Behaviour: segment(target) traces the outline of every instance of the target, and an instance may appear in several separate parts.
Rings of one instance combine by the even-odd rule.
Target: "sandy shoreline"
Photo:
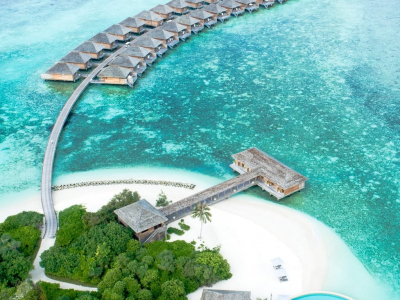
[[[350,264],[357,273],[357,277],[370,284],[369,288],[377,285],[373,279],[336,234],[323,224],[305,214],[272,202],[240,194],[210,207],[213,217],[212,222],[204,226],[202,241],[209,247],[222,246],[221,252],[231,265],[233,276],[230,280],[217,283],[214,288],[223,289],[248,290],[252,292],[252,299],[280,294],[292,296],[318,290],[328,290],[349,295],[357,299],[374,299],[368,296],[375,294],[367,289],[355,288],[359,282],[355,278],[354,273],[343,272]],[[132,178],[166,180],[197,184],[194,190],[168,186],[154,186],[135,184],[83,187],[53,192],[55,208],[58,212],[74,204],[84,204],[88,211],[96,211],[116,194],[127,188],[133,191],[138,191],[141,197],[154,204],[162,189],[170,200],[177,201],[222,181],[221,180],[195,173],[178,170],[166,170],[142,168],[111,170],[104,172],[90,172],[68,175],[56,179],[55,184],[94,180]],[[0,221],[4,220],[6,216],[25,210],[32,210],[42,212],[39,194],[34,195],[21,202],[1,208]],[[172,240],[183,239],[189,242],[195,240],[200,244],[198,237],[200,229],[200,223],[189,216],[184,219],[192,228],[181,237],[172,235]],[[288,282],[280,284],[269,260],[278,256],[282,258],[289,278]],[[44,279],[37,260],[35,264],[36,270],[32,272],[34,280]],[[190,300],[200,299],[201,289],[188,296]],[[51,241],[44,240],[42,250],[51,245]],[[62,284],[62,288],[71,288],[70,284]],[[178,227],[177,221],[170,226]]]

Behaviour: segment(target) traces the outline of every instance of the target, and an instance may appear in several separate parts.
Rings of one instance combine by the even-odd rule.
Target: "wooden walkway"
[[[97,74],[110,62],[118,55],[126,49],[123,47],[113,53],[95,68],[82,82],[72,94],[67,101],[58,116],[51,132],[45,152],[43,163],[41,183],[41,197],[42,205],[45,216],[45,224],[44,228],[45,232],[44,237],[51,238],[55,237],[58,227],[58,223],[54,207],[52,196],[52,188],[51,190],[52,183],[53,163],[59,137],[71,110],[82,93]]]

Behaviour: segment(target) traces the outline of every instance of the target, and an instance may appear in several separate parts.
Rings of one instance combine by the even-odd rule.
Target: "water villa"
[[[118,24],[122,25],[130,30],[131,33],[139,35],[143,33],[145,30],[144,28],[145,22],[137,18],[127,17],[129,18],[127,18]]]
[[[240,174],[252,173],[253,172],[257,173],[257,185],[275,197],[279,200],[304,188],[307,178],[288,167],[257,148],[251,148],[237,154],[233,155],[234,163],[230,165],[232,169]]]
[[[259,9],[259,5],[256,0],[236,0],[240,5],[241,3],[241,8],[251,13],[255,10],[257,10]]]
[[[180,16],[180,17],[176,19],[176,22],[182,25],[186,26],[187,30],[192,32],[196,34],[204,29],[204,27],[199,20],[188,15],[183,15],[185,16]]]
[[[125,49],[120,55],[123,56],[129,56],[137,58],[141,60],[147,64],[149,66],[151,66],[153,62],[157,59],[157,55],[150,50],[151,49],[141,47],[139,46],[130,46]]]
[[[104,47],[104,49],[111,50],[113,50],[118,47],[116,42],[117,38],[113,35],[107,33],[101,32],[103,33],[99,33],[89,40]]]
[[[199,20],[201,25],[210,28],[217,23],[217,17],[210,13],[204,10],[200,9],[199,10],[195,10],[189,13],[189,17],[190,16]]]
[[[113,60],[113,61],[108,65],[113,66],[121,67],[129,69],[132,73],[133,76],[141,76],[145,71],[147,67],[146,63],[143,61],[141,59],[129,56],[119,56]]]
[[[272,6],[274,5],[275,1],[276,0],[256,0],[256,4],[257,3],[267,9]]]
[[[189,8],[189,3],[183,0],[173,0],[167,3],[166,4],[174,10],[174,14],[179,15],[187,14],[189,11],[188,6]]]
[[[130,29],[122,25],[118,24],[119,25],[113,25],[105,30],[104,32],[105,32],[114,36],[120,41],[126,41],[132,38],[132,37],[130,34]]]
[[[166,228],[165,223],[167,220],[159,211],[148,202],[143,199],[142,200],[119,209],[115,210],[114,212],[118,217],[118,221],[127,227],[130,227],[134,232],[135,237],[142,243],[148,242],[156,240],[162,240],[166,238]]]
[[[204,7],[204,10],[212,14],[214,17],[215,18],[221,22],[223,22],[229,19],[230,18],[230,14],[228,13],[226,8],[222,7],[217,4],[211,4]]]
[[[100,79],[98,80],[92,80],[93,83],[111,84],[120,85],[128,85],[132,87],[137,78],[138,77],[134,76],[131,70],[127,68],[115,66],[109,66],[105,68],[96,76]]]
[[[180,24],[173,21],[166,23],[159,28],[161,28],[164,30],[165,30],[174,34],[176,38],[180,39],[180,40],[184,41],[191,36],[191,31],[186,29],[188,28],[187,27],[181,24]]]
[[[171,49],[177,44],[179,43],[179,38],[174,35],[174,34],[168,31],[164,30],[160,28],[156,28],[156,29],[150,31],[145,34],[145,36],[149,36],[150,37],[161,41],[165,43]]]
[[[237,2],[233,0],[224,0],[220,2],[219,3],[220,6],[227,9],[227,13],[235,16],[236,17],[244,13],[244,8],[243,10],[242,5]]]
[[[219,2],[221,0],[205,0],[204,2],[208,4],[215,4]]]
[[[143,47],[149,49],[158,56],[161,57],[168,49],[166,43],[162,41],[158,40],[155,39],[148,36],[141,36],[132,42],[131,45],[133,45]]]
[[[104,47],[101,45],[97,44],[93,42],[87,41],[89,42],[85,42],[73,50],[76,51],[90,55],[92,58],[93,59],[100,59],[104,57],[104,50],[103,52]]]
[[[202,0],[187,0],[185,1],[189,4],[189,8],[194,9],[199,9],[204,7],[204,1]]]
[[[170,7],[166,5],[157,5],[157,6],[149,10],[161,16],[164,20],[164,21],[171,20],[173,17],[174,10]]]
[[[47,71],[43,74],[41,74],[41,78],[45,80],[66,81],[70,81],[74,82],[79,79],[80,75],[77,71],[81,68],[78,66],[73,64],[61,62],[60,62],[58,63],[57,63]]]
[[[201,300],[251,300],[251,292],[249,291],[242,291],[224,290],[204,289],[203,290],[202,295],[200,299]]]
[[[142,12],[136,15],[135,18],[137,18],[145,22],[145,26],[146,25],[149,27],[155,27],[153,28],[160,26],[164,23],[164,19],[158,14],[152,11],[142,11]]]
[[[82,70],[86,70],[90,68],[91,68],[92,64],[91,63],[92,56],[88,54],[80,52],[74,51],[68,54],[60,60],[60,62],[69,63],[77,66]]]

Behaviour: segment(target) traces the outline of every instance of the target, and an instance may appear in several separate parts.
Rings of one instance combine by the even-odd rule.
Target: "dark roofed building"
[[[114,213],[117,214],[119,222],[120,222],[126,226],[128,226],[134,231],[135,235],[141,243],[143,243],[152,240],[160,240],[165,238],[166,230],[165,223],[168,219],[160,213],[157,209],[148,202],[143,199],[142,200],[119,209],[115,210]]]
[[[175,14],[180,15],[185,14],[189,12],[188,7],[189,7],[189,3],[183,0],[173,0],[167,3],[167,5],[171,7],[174,11]]]
[[[136,15],[135,18],[139,18],[139,19],[144,21],[148,27],[156,27],[160,26],[164,23],[164,19],[158,14],[152,11],[147,11],[145,10]]]
[[[108,66],[103,69],[97,76],[100,80],[98,81],[101,83],[107,84],[126,85],[133,86],[133,85],[136,80],[136,76],[133,76],[131,69],[115,66]]]
[[[172,33],[168,31],[164,30],[160,28],[156,28],[146,33],[145,36],[148,36],[155,39],[162,41],[166,43],[168,47],[172,49],[179,41],[179,38],[177,37]]]
[[[120,24],[128,28],[129,28],[131,33],[140,34],[144,32],[144,27],[143,27],[146,23],[138,18],[127,17],[126,19],[119,23]]]
[[[90,63],[92,56],[88,54],[76,51],[72,51],[74,52],[71,52],[61,59],[60,62],[70,63],[76,65],[81,69],[86,70],[91,67],[91,63]]]
[[[43,74],[41,74],[41,78],[45,80],[67,81],[71,81],[75,82],[80,76],[78,72],[80,68],[79,66],[73,64],[62,62],[58,62]]]
[[[204,29],[204,27],[199,20],[188,15],[184,15],[182,16],[181,16],[175,20],[178,23],[183,25],[187,27],[187,30],[192,32],[196,34]]]
[[[152,38],[148,36],[141,36],[133,41],[130,45],[134,45],[150,49],[151,51],[161,57],[167,50],[167,47],[165,42]]]
[[[201,300],[251,300],[251,292],[247,291],[240,291],[224,290],[204,289],[203,290]]]
[[[162,26],[160,28],[172,33],[179,39],[180,39],[183,41],[190,37],[191,33],[191,31],[187,30],[187,28],[186,26],[175,22],[176,21],[172,21],[166,23]]]
[[[204,7],[204,0],[186,0],[186,1],[189,5],[190,8],[195,9],[199,9],[203,7]]]
[[[157,57],[155,53],[153,53],[150,49],[138,46],[130,46],[125,49],[120,55],[125,56],[130,56],[138,58],[144,61],[147,65],[151,66],[151,64],[155,61]]]
[[[307,178],[273,158],[264,152],[256,148],[251,148],[232,156],[235,161],[230,167],[241,174],[256,171],[259,177],[257,183],[262,188],[271,194],[275,196],[278,200],[304,188]]]
[[[99,33],[90,39],[91,40],[88,40],[101,45],[105,48],[104,49],[112,50],[116,48],[117,46],[116,41],[117,39],[118,38],[110,34],[103,32],[101,33]]]
[[[167,5],[157,5],[157,6],[149,10],[161,16],[164,20],[165,21],[172,19],[173,17],[174,10],[172,8]]]
[[[215,17],[221,22],[223,22],[229,19],[230,15],[227,11],[227,9],[218,5],[219,4],[211,4],[204,7],[204,10],[210,13]]]
[[[227,13],[235,16],[236,17],[240,16],[239,15],[244,13],[244,9],[241,4],[233,0],[223,0],[219,2],[218,5],[227,9]]]
[[[128,28],[122,25],[118,24],[119,25],[115,24],[117,25],[113,25],[106,29],[104,32],[108,33],[114,36],[119,40],[122,41],[126,41],[130,39],[131,38],[130,31],[132,31]]]
[[[95,43],[90,41],[86,41],[88,42],[85,42],[73,50],[80,52],[85,53],[89,55],[94,59],[101,59],[104,55],[104,51],[103,53],[104,46]]]
[[[256,0],[236,0],[240,5],[241,3],[241,8],[245,10],[246,10],[251,13],[255,10],[257,10],[259,9],[259,5]]]
[[[267,9],[272,6],[274,5],[275,1],[276,0],[256,0],[257,3]]]
[[[146,63],[140,59],[135,57],[129,56],[118,56],[108,65],[113,66],[117,66],[127,68],[131,70],[135,76],[137,75],[141,76],[144,72],[146,69]]]
[[[197,9],[199,10],[195,10],[189,13],[190,16],[199,20],[202,25],[207,27],[210,28],[217,23],[217,17],[210,13],[202,9]]]

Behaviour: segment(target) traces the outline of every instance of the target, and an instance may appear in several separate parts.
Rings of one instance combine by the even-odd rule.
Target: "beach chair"
[[[272,263],[274,269],[280,269],[282,267],[283,261],[280,257],[275,257],[277,258],[271,259],[271,263]]]
[[[288,281],[286,270],[282,268],[278,268],[280,269],[275,269],[275,272],[280,282],[284,282]]]

